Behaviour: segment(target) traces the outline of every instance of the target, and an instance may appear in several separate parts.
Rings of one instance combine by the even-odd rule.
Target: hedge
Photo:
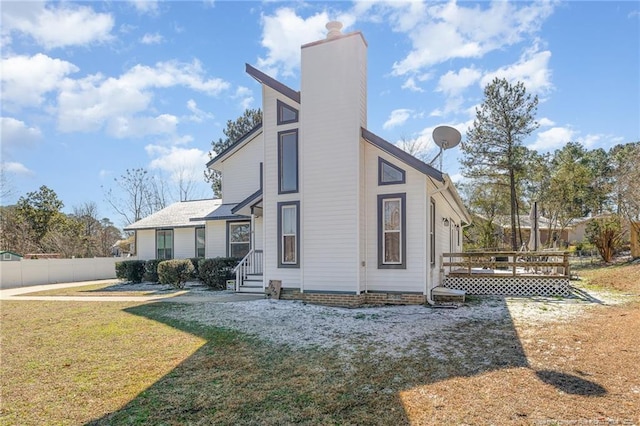
[[[158,275],[157,269],[159,264],[164,260],[161,259],[152,259],[146,261],[145,266],[145,271],[144,280],[147,281],[157,283],[160,281]]]
[[[193,265],[189,259],[175,259],[162,261],[158,264],[157,271],[160,284],[167,284],[171,285],[175,288],[180,289],[184,288],[186,282],[192,278],[193,269]]]
[[[127,281],[133,283],[142,283],[145,273],[145,266],[146,262],[142,260],[128,260],[126,261],[116,262],[115,266],[116,272],[116,277]]]
[[[198,266],[198,277],[203,284],[213,289],[220,290],[226,289],[226,281],[229,280],[235,279],[235,274],[233,270],[239,263],[240,259],[227,257],[216,257],[218,258],[200,259]]]

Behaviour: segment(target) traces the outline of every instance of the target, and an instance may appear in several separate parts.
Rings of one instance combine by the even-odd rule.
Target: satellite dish
[[[440,165],[439,167],[442,171],[442,165],[443,151],[452,148],[456,146],[460,143],[461,139],[461,135],[459,131],[453,127],[447,126],[439,126],[434,129],[432,135],[433,139],[436,145],[440,147],[440,152],[434,158],[430,163],[431,165],[440,156]]]
[[[447,126],[440,126],[435,128],[432,135],[435,143],[442,149],[444,150],[452,148],[456,146],[460,143],[461,139],[461,135],[459,131],[453,127]]]

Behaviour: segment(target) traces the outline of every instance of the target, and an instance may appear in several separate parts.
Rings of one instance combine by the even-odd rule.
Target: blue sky
[[[211,141],[221,137],[227,120],[237,118],[246,107],[261,107],[261,86],[243,71],[247,62],[295,89],[299,90],[300,45],[326,37],[325,24],[330,20],[342,20],[345,32],[361,30],[368,43],[368,129],[389,141],[415,141],[421,148],[421,156],[429,161],[437,152],[430,137],[433,129],[442,124],[454,126],[464,135],[474,119],[474,108],[483,101],[483,87],[496,76],[524,82],[529,92],[540,97],[537,118],[541,126],[524,144],[543,153],[577,140],[590,149],[640,140],[640,3],[634,1],[612,2],[423,2],[379,1],[349,2],[133,1],[79,2],[1,1],[2,99],[1,121],[2,162],[5,178],[2,205],[13,204],[19,197],[45,184],[56,192],[68,211],[87,202],[97,203],[100,217],[108,217],[121,226],[121,220],[104,201],[103,188],[113,187],[113,180],[128,169],[142,167],[161,177],[172,200],[178,200],[177,180],[191,181],[190,198],[210,198],[211,190],[202,177]],[[457,149],[445,153],[443,169],[457,179],[459,172]]]

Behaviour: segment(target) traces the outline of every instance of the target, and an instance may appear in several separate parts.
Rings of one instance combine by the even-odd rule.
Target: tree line
[[[30,254],[55,253],[64,258],[77,257],[106,257],[112,255],[112,247],[122,236],[120,230],[107,218],[99,218],[97,206],[94,202],[88,202],[74,208],[72,214],[66,214],[61,211],[64,205],[53,190],[43,185],[38,190],[21,197],[15,205],[0,207],[0,249],[15,252],[22,255]]]
[[[495,79],[484,89],[484,101],[476,110],[476,117],[462,144],[462,174],[466,179],[460,186],[469,209],[480,218],[468,235],[473,245],[486,248],[500,246],[500,240],[496,232],[497,218],[507,215],[510,219],[510,245],[513,250],[519,249],[529,236],[523,236],[519,215],[528,214],[532,203],[537,201],[539,214],[550,220],[559,234],[577,219],[606,215],[610,218],[600,224],[606,228],[617,228],[617,236],[622,232],[621,223],[626,222],[640,227],[640,142],[618,144],[607,150],[601,148],[587,149],[580,142],[569,141],[561,148],[549,153],[540,153],[523,145],[523,141],[539,126],[536,117],[538,97],[527,94],[524,84],[520,82],[512,84],[504,79]],[[598,234],[603,229],[595,229],[591,234]]]

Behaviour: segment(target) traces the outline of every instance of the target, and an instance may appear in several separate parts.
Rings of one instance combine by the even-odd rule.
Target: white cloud
[[[187,109],[192,112],[192,115],[188,117],[188,120],[200,123],[204,121],[204,120],[213,119],[214,115],[206,112],[202,110],[197,107],[197,103],[192,99],[187,101]]]
[[[240,109],[244,111],[245,110],[250,108],[253,104],[254,100],[252,91],[248,88],[243,86],[239,86],[236,90],[236,92],[233,96],[234,99],[240,99]]]
[[[476,5],[467,7],[452,1],[447,3],[438,3],[426,6],[420,3],[383,3],[379,6],[387,9],[386,13],[394,31],[406,33],[412,42],[412,48],[405,58],[395,63],[393,67],[393,75],[402,75],[418,72],[433,65],[457,58],[478,58],[491,51],[520,42],[527,35],[536,33],[544,21],[553,12],[553,4],[549,2],[538,2],[521,6],[517,4],[505,2],[491,2],[487,8]]]
[[[35,174],[29,169],[21,163],[15,162],[2,162],[2,169],[6,172],[12,173],[18,175],[31,175]]]
[[[523,54],[517,63],[506,66],[492,72],[485,74],[481,80],[482,88],[488,84],[495,78],[504,78],[511,82],[518,81],[522,82],[529,93],[546,93],[552,89],[551,76],[551,72],[549,68],[549,62],[551,55],[551,51],[538,51],[537,45]]]
[[[22,121],[9,117],[0,117],[0,132],[2,143],[1,145],[3,157],[7,151],[11,150],[15,147],[22,147],[34,144],[36,142],[42,138],[42,132],[36,127],[30,127]]]
[[[404,83],[401,87],[402,89],[406,89],[415,92],[424,92],[424,90],[415,83],[414,77],[410,77],[406,79]]]
[[[161,34],[157,33],[147,33],[140,39],[140,43],[148,45],[155,44],[159,44],[163,42],[164,38]]]
[[[169,173],[170,177],[174,182],[185,181],[202,181],[203,172],[205,164],[209,160],[207,152],[194,148],[167,147],[156,145],[148,145],[145,149],[150,156],[155,157],[150,163],[149,168],[159,170]]]
[[[47,49],[79,45],[87,45],[98,42],[105,42],[112,39],[111,31],[114,25],[114,18],[109,14],[95,12],[91,7],[72,4],[66,2],[50,4],[39,1],[25,1],[23,2],[2,2],[2,32],[3,38],[8,37],[13,33],[25,34],[31,37],[39,44]]]
[[[591,148],[607,136],[603,134],[589,134],[584,137],[579,137],[578,140],[580,142],[587,148]]]
[[[330,20],[326,12],[316,14],[305,19],[297,15],[293,9],[284,7],[277,10],[274,15],[262,15],[262,23],[263,27],[261,45],[267,49],[267,56],[258,58],[257,65],[261,70],[274,77],[279,75],[288,76],[293,75],[294,70],[300,67],[300,46],[326,37],[325,25]]]
[[[397,109],[392,111],[389,118],[383,125],[383,129],[387,130],[394,127],[402,125],[411,117],[412,110],[408,109]]]
[[[564,127],[553,127],[550,129],[542,132],[538,132],[536,139],[533,144],[529,145],[528,148],[534,150],[545,152],[554,150],[560,148],[568,142],[575,140],[576,132],[570,128]]]
[[[540,119],[539,118],[538,122],[541,127],[550,127],[555,125],[555,122],[546,117],[544,117]]]
[[[57,90],[63,80],[66,76],[80,70],[74,64],[39,53],[33,56],[14,56],[1,59],[2,98],[4,103],[19,107],[41,105],[44,101],[44,95],[51,91]]]
[[[164,114],[149,116],[155,89],[168,88],[180,86],[214,96],[229,88],[229,83],[217,78],[207,79],[199,62],[185,63],[171,61],[158,63],[153,67],[137,65],[119,77],[106,78],[98,73],[78,80],[66,79],[61,88],[58,99],[58,125],[60,130],[65,132],[84,131],[97,131],[105,126],[112,135],[123,138],[130,136],[140,137],[150,134],[173,133],[179,120],[175,116]]]
[[[175,116],[168,114],[162,114],[155,117],[147,116],[138,116],[128,117],[122,116],[113,118],[108,122],[107,131],[109,134],[117,138],[142,137],[149,135],[175,134],[179,120]]]
[[[459,94],[467,88],[479,80],[481,76],[481,72],[472,67],[473,68],[462,68],[457,72],[449,71],[440,77],[438,85],[436,89],[437,92],[442,92],[450,96]]]
[[[129,2],[139,13],[144,14],[154,15],[158,13],[158,0],[129,0]]]

